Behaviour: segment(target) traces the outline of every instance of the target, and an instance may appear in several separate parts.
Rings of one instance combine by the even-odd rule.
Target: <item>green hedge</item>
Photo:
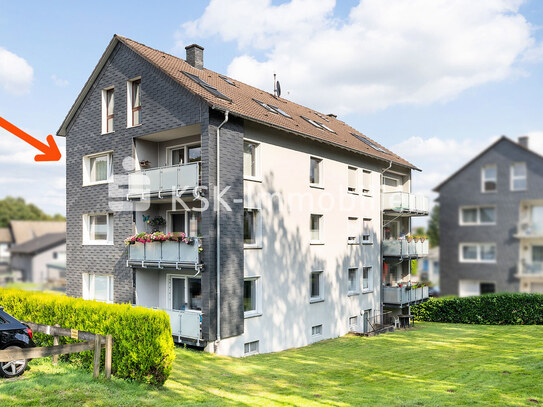
[[[114,340],[114,346],[112,358],[112,372],[115,376],[161,386],[170,374],[175,356],[170,323],[168,315],[162,311],[156,311],[140,307],[133,307],[127,304],[110,304],[67,297],[61,295],[38,293],[9,289],[0,289],[0,304],[11,315],[20,320],[52,325],[57,323],[61,326],[104,335],[111,334]],[[61,358],[89,369],[92,365],[93,351],[63,356]],[[37,333],[34,338],[39,346],[52,345],[53,337]],[[71,343],[76,341],[68,338],[60,338],[60,343]],[[102,352],[102,364],[104,361],[104,352]]]
[[[435,322],[454,323],[500,325],[543,325],[543,294],[536,294],[504,293],[502,294],[490,294],[472,297],[445,297],[436,299],[432,298],[428,301],[411,307],[411,312],[417,320]]]

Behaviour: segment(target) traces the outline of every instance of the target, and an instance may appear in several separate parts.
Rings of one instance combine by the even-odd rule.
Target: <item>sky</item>
[[[263,0],[128,2],[95,1],[91,2],[17,2],[0,0],[0,116],[41,140],[56,132],[112,37],[116,33],[184,58],[186,45],[197,43],[204,47],[204,65],[208,68],[271,92],[274,72],[280,81],[284,97],[326,113],[335,113],[341,119],[419,167],[423,172],[413,174],[413,191],[435,197],[431,190],[502,134],[514,139],[529,134],[531,147],[543,153],[543,121],[541,97],[543,78],[543,0],[301,0],[279,1]],[[35,149],[0,128],[0,196],[21,196],[50,213],[65,213],[65,140],[56,137],[64,159],[55,163],[34,163]]]

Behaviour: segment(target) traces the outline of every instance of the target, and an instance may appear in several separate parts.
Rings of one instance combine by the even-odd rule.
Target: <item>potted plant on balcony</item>
[[[157,216],[152,219],[147,221],[147,222],[152,228],[152,232],[155,233],[160,231],[160,228],[166,225],[166,220],[161,216]]]
[[[142,160],[138,163],[140,164],[140,168],[145,169],[150,168],[151,162],[147,160]]]

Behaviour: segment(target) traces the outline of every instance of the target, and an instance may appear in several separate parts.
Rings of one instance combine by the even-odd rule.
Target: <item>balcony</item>
[[[201,339],[201,325],[202,315],[201,311],[187,310],[181,310],[163,309],[169,315],[172,331],[172,335],[177,337],[177,342],[181,342],[187,339],[195,341],[198,346]]]
[[[174,268],[178,270],[185,268],[199,269],[201,266],[199,259],[200,244],[201,242],[200,238],[193,238],[192,243],[188,244],[181,241],[159,241],[143,243],[138,242],[128,245],[128,256],[127,265],[130,266],[164,268]]]
[[[383,287],[383,303],[385,306],[390,305],[390,306],[399,307],[408,305],[412,305],[418,303],[428,300],[429,294],[428,287],[424,287],[414,288],[409,289],[404,286],[400,287]]]
[[[429,200],[426,196],[412,194],[403,192],[389,192],[383,194],[383,211],[408,216],[419,216],[428,215],[429,209]]]
[[[528,221],[518,222],[517,229],[515,236],[517,238],[543,238],[543,224],[541,223]]]
[[[184,194],[191,193],[199,186],[200,161],[181,165],[160,167],[142,170],[129,174],[128,179],[128,199],[144,199],[147,197],[154,197],[161,198],[169,196],[180,196]]]
[[[522,262],[519,264],[517,276],[520,277],[528,277],[543,278],[543,263],[532,263]]]
[[[383,257],[404,258],[417,258],[427,256],[429,251],[429,240],[425,239],[423,243],[420,239],[416,243],[414,239],[409,242],[407,239],[395,239],[390,240],[383,240]]]

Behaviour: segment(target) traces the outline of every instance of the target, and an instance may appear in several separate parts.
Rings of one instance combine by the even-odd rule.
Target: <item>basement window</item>
[[[193,74],[189,73],[185,71],[181,71],[182,73],[205,89],[212,94],[217,97],[228,101],[231,102],[232,100],[220,92],[215,88],[197,76]]]
[[[246,355],[257,354],[259,351],[259,341],[253,341],[244,344],[244,354]]]
[[[375,143],[368,139],[362,136],[355,133],[351,133],[354,137],[363,142],[371,147],[375,150],[383,153],[388,154],[384,149],[376,145]]]

